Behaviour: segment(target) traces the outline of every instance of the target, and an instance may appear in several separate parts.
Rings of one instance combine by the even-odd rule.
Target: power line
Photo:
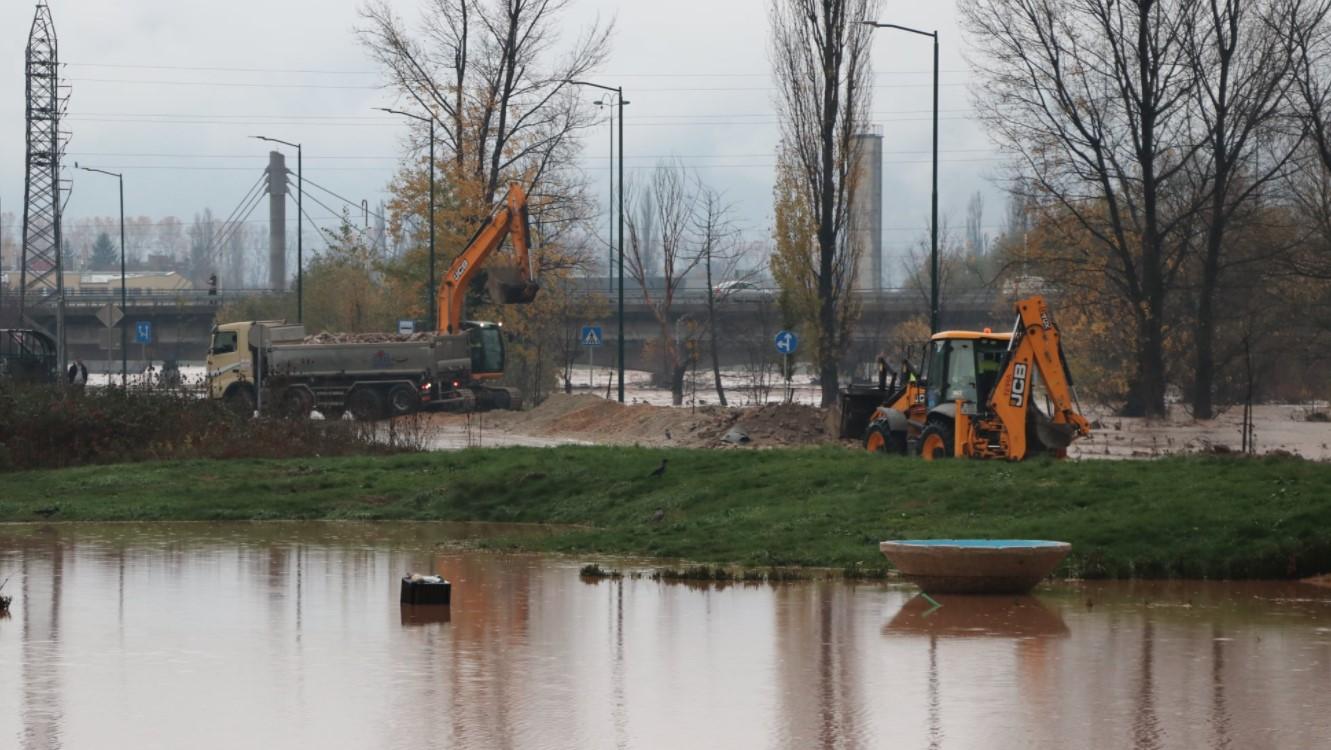
[[[158,80],[102,78],[73,78],[65,80],[77,83],[109,83],[135,85],[184,86],[238,88],[313,89],[352,90],[384,90],[390,87],[379,85],[352,85],[296,83],[196,81]],[[772,92],[779,90],[772,87],[635,87],[635,92],[741,92],[745,91]],[[878,89],[911,88],[932,88],[934,83],[905,83],[903,84],[874,84],[869,88]],[[967,86],[967,83],[939,83],[940,87],[952,87]]]
[[[364,76],[382,75],[382,71],[310,69],[210,66],[190,66],[67,62],[62,64],[70,67],[89,68],[186,71],[197,72],[227,72]],[[677,72],[627,73],[610,71],[604,75],[610,78],[771,78],[771,72],[752,72],[732,73],[710,72],[697,73]],[[910,75],[921,75],[932,74],[932,69],[898,70],[874,71],[873,76]],[[952,74],[971,73],[968,69],[939,70],[939,74]]]
[[[364,205],[352,201],[330,190],[307,178],[303,181],[343,202],[354,209],[365,210],[371,215],[382,221],[386,221],[385,217],[373,211],[369,211]],[[305,195],[309,195],[309,191],[305,191]],[[288,175],[292,174],[289,169]]]

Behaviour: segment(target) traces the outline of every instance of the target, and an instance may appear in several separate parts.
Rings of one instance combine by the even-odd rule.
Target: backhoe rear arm
[[[1090,434],[1089,423],[1076,407],[1066,364],[1060,343],[1060,335],[1043,297],[1035,296],[1017,303],[1018,318],[1007,364],[990,397],[990,408],[1002,421],[1007,439],[1007,456],[1014,461],[1025,457],[1028,449],[1027,421],[1036,373],[1052,402],[1053,412],[1050,416],[1054,423],[1068,425],[1084,437]]]

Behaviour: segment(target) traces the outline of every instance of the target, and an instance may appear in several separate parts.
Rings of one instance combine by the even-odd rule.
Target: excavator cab
[[[474,378],[483,379],[499,377],[504,371],[506,353],[503,334],[501,325],[491,322],[465,321],[462,325],[463,330],[467,335],[468,347],[471,363],[471,371]]]

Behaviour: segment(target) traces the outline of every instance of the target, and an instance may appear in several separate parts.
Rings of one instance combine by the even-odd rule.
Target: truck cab
[[[298,343],[304,339],[304,326],[289,324],[285,321],[246,321],[215,326],[212,332],[206,361],[209,397],[224,400],[242,409],[254,409],[256,373],[253,365],[255,348],[261,339],[268,343],[289,342]]]

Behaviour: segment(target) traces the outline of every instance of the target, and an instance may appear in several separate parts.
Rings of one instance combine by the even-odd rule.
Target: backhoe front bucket
[[[489,270],[490,294],[492,300],[500,304],[529,304],[534,301],[540,289],[539,284],[534,281],[524,281],[519,269],[498,267]]]

